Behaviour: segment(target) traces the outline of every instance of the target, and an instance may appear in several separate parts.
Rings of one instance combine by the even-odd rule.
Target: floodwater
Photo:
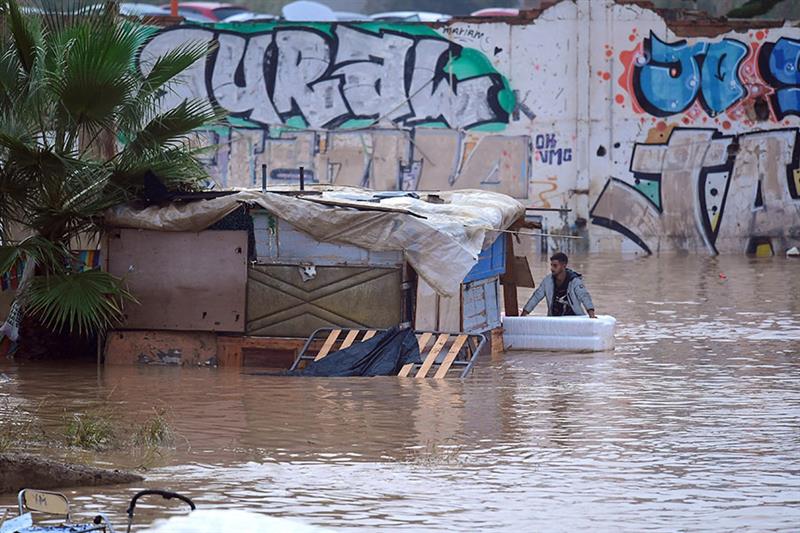
[[[483,355],[469,379],[441,381],[388,378],[287,378],[210,369],[57,367],[0,363],[9,380],[0,384],[5,410],[36,410],[48,425],[57,426],[67,416],[106,402],[131,424],[163,407],[177,435],[175,446],[155,454],[44,450],[45,454],[123,468],[147,466],[145,487],[184,491],[202,508],[243,508],[333,529],[477,530],[482,531],[798,531],[800,520],[800,259],[684,256],[619,259],[602,256],[573,260],[573,266],[584,273],[599,312],[618,317],[617,348],[613,353],[569,354],[511,352],[494,357]],[[128,499],[138,486],[66,490],[77,514],[106,510],[121,524]],[[141,527],[170,512],[152,500],[136,514]],[[13,504],[13,495],[0,496],[0,507]],[[537,279],[544,273],[546,262],[534,265]]]

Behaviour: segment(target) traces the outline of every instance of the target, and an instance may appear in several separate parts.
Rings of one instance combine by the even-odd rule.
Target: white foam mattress
[[[606,315],[599,315],[594,319],[587,317],[546,317],[540,316],[504,317],[503,324],[504,346],[506,350],[552,351],[592,352],[613,350],[616,318]]]

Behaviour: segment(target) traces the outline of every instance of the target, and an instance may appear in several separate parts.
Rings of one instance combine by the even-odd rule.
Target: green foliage
[[[28,238],[13,246],[0,246],[0,276],[10,271],[17,261],[21,260],[30,259],[34,261],[38,264],[52,264],[56,265],[65,264],[65,260],[69,257],[69,251],[64,247],[38,236],[34,236]]]
[[[98,412],[89,412],[87,413],[75,413],[69,416],[65,416],[65,443],[69,446],[92,450],[102,450],[111,448],[117,438],[114,424],[106,413]]]
[[[33,312],[51,329],[82,333],[101,332],[120,318],[123,300],[133,299],[120,280],[101,272],[74,272],[69,269],[69,246],[79,240],[96,238],[102,231],[102,213],[109,208],[137,198],[143,190],[144,176],[151,171],[171,190],[196,190],[208,176],[189,143],[193,130],[215,124],[222,115],[205,101],[186,100],[173,109],[161,109],[162,96],[172,90],[180,74],[210,51],[207,44],[190,43],[155,61],[146,76],[135,67],[135,59],[153,29],[118,18],[113,2],[99,3],[88,0],[47,0],[35,13],[20,7],[17,0],[0,0],[0,209],[0,238],[7,246],[0,248],[0,273],[7,271],[18,259],[33,260],[37,266],[36,275],[21,296],[28,312]],[[35,238],[14,243],[11,228]]]
[[[112,403],[106,403],[89,407],[78,413],[64,413],[63,440],[65,445],[76,448],[99,451],[126,449],[144,456],[146,461],[152,454],[158,454],[159,448],[173,445],[174,438],[173,431],[168,421],[166,409],[153,408],[152,414],[142,421],[128,421],[120,414],[119,407]]]
[[[34,277],[26,294],[26,311],[39,318],[42,324],[54,331],[67,331],[82,334],[106,330],[122,317],[122,299],[135,301],[133,295],[123,288],[120,280],[108,273],[97,270],[90,270],[82,272],[69,272]]]
[[[153,414],[139,425],[133,437],[133,445],[147,449],[172,444],[174,437],[172,429],[167,419],[166,411],[162,408],[153,408]]]

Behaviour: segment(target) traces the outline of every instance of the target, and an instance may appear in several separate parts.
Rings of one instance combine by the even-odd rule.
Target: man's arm
[[[545,294],[544,288],[544,284],[542,281],[536,289],[529,300],[524,306],[522,311],[521,316],[525,316],[531,313],[537,304],[544,298]]]
[[[586,309],[589,317],[592,318],[596,318],[595,309],[591,296],[589,292],[586,288],[582,280],[579,281],[575,290],[576,295],[580,301]]]

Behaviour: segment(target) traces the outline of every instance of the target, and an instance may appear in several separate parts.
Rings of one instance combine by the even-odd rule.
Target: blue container
[[[485,279],[491,277],[503,274],[505,271],[505,259],[506,249],[505,245],[506,239],[504,234],[501,234],[488,249],[482,250],[479,256],[478,262],[467,275],[463,281],[465,283],[481,279]]]

